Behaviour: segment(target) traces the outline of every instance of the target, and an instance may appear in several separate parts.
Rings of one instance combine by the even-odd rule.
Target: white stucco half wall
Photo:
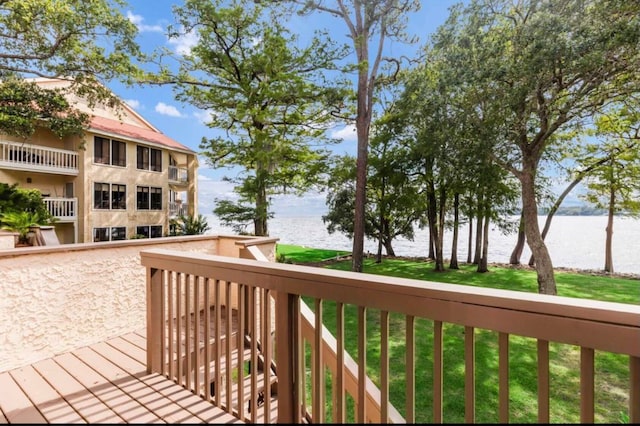
[[[218,236],[200,236],[170,237],[153,239],[64,245],[52,247],[34,247],[22,249],[0,250],[0,372],[19,367],[123,334],[144,328],[146,311],[146,270],[140,263],[140,251],[152,248],[218,254]]]

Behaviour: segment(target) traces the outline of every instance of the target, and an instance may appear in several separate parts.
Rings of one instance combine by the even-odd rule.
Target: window
[[[94,185],[94,209],[117,209],[126,210],[126,187],[125,185],[96,182]]]
[[[149,170],[161,172],[162,170],[162,151],[157,149],[141,146],[137,146],[137,168],[143,170]]]
[[[137,209],[142,210],[162,210],[162,188],[141,186],[137,186],[137,197],[136,201]]]
[[[94,209],[109,209],[109,197],[110,185],[107,183],[94,183]]]
[[[99,228],[93,228],[93,241],[96,242],[105,241],[126,240],[126,227],[101,227]]]
[[[111,209],[126,209],[126,186],[122,185],[112,184],[111,189],[112,198],[111,203]]]
[[[121,167],[126,167],[126,144],[123,142],[112,140],[106,138],[95,136],[94,139],[94,163],[113,165]]]
[[[142,236],[146,238],[155,238],[162,237],[162,225],[157,225],[153,226],[136,226],[136,234]]]

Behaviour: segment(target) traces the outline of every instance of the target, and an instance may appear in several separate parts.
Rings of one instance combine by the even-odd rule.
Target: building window
[[[126,144],[123,142],[112,140],[106,138],[95,136],[94,139],[94,163],[113,165],[121,167],[126,167]]]
[[[148,170],[162,172],[162,151],[157,149],[141,146],[137,146],[137,168],[141,170]]]
[[[153,187],[137,186],[137,199],[136,203],[139,210],[162,210],[162,188]]]
[[[109,209],[110,203],[109,195],[110,189],[110,185],[107,183],[94,183],[94,209]]]
[[[93,241],[96,242],[106,241],[125,240],[126,238],[126,227],[102,227],[98,228],[93,228]]]
[[[94,185],[94,209],[117,209],[126,210],[126,187],[125,185],[96,182]]]
[[[162,234],[163,230],[161,225],[157,225],[153,226],[136,226],[136,234],[145,238],[158,238],[163,236]]]

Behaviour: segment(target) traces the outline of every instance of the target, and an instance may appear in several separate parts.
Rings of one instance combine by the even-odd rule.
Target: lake
[[[604,265],[607,216],[554,216],[546,241],[554,266],[587,270],[602,270]],[[311,216],[289,217],[280,216],[269,220],[269,232],[272,237],[278,237],[280,243],[297,245],[309,247],[351,251],[353,242],[342,234],[329,234],[320,216]],[[613,266],[616,273],[640,274],[640,219],[617,217],[614,219],[613,250]],[[515,245],[517,234],[513,233],[504,236],[500,230],[492,229],[489,238],[489,263],[507,263]],[[401,239],[394,240],[393,247],[397,256],[426,257],[428,242],[428,230],[416,229],[416,238],[412,241]],[[461,263],[466,261],[468,229],[466,225],[460,228],[458,259]],[[208,234],[232,234],[231,228],[222,227],[215,215],[205,215],[211,228]],[[450,258],[452,233],[448,231],[445,235],[445,258]],[[377,242],[365,239],[365,250],[373,254],[377,253]],[[526,264],[530,256],[530,252],[526,244],[520,261]],[[546,218],[539,216],[541,230]]]

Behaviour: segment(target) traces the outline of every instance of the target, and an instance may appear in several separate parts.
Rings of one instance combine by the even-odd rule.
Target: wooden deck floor
[[[146,373],[146,342],[144,330],[102,342],[13,370],[0,373],[0,423],[244,423],[162,376]]]

